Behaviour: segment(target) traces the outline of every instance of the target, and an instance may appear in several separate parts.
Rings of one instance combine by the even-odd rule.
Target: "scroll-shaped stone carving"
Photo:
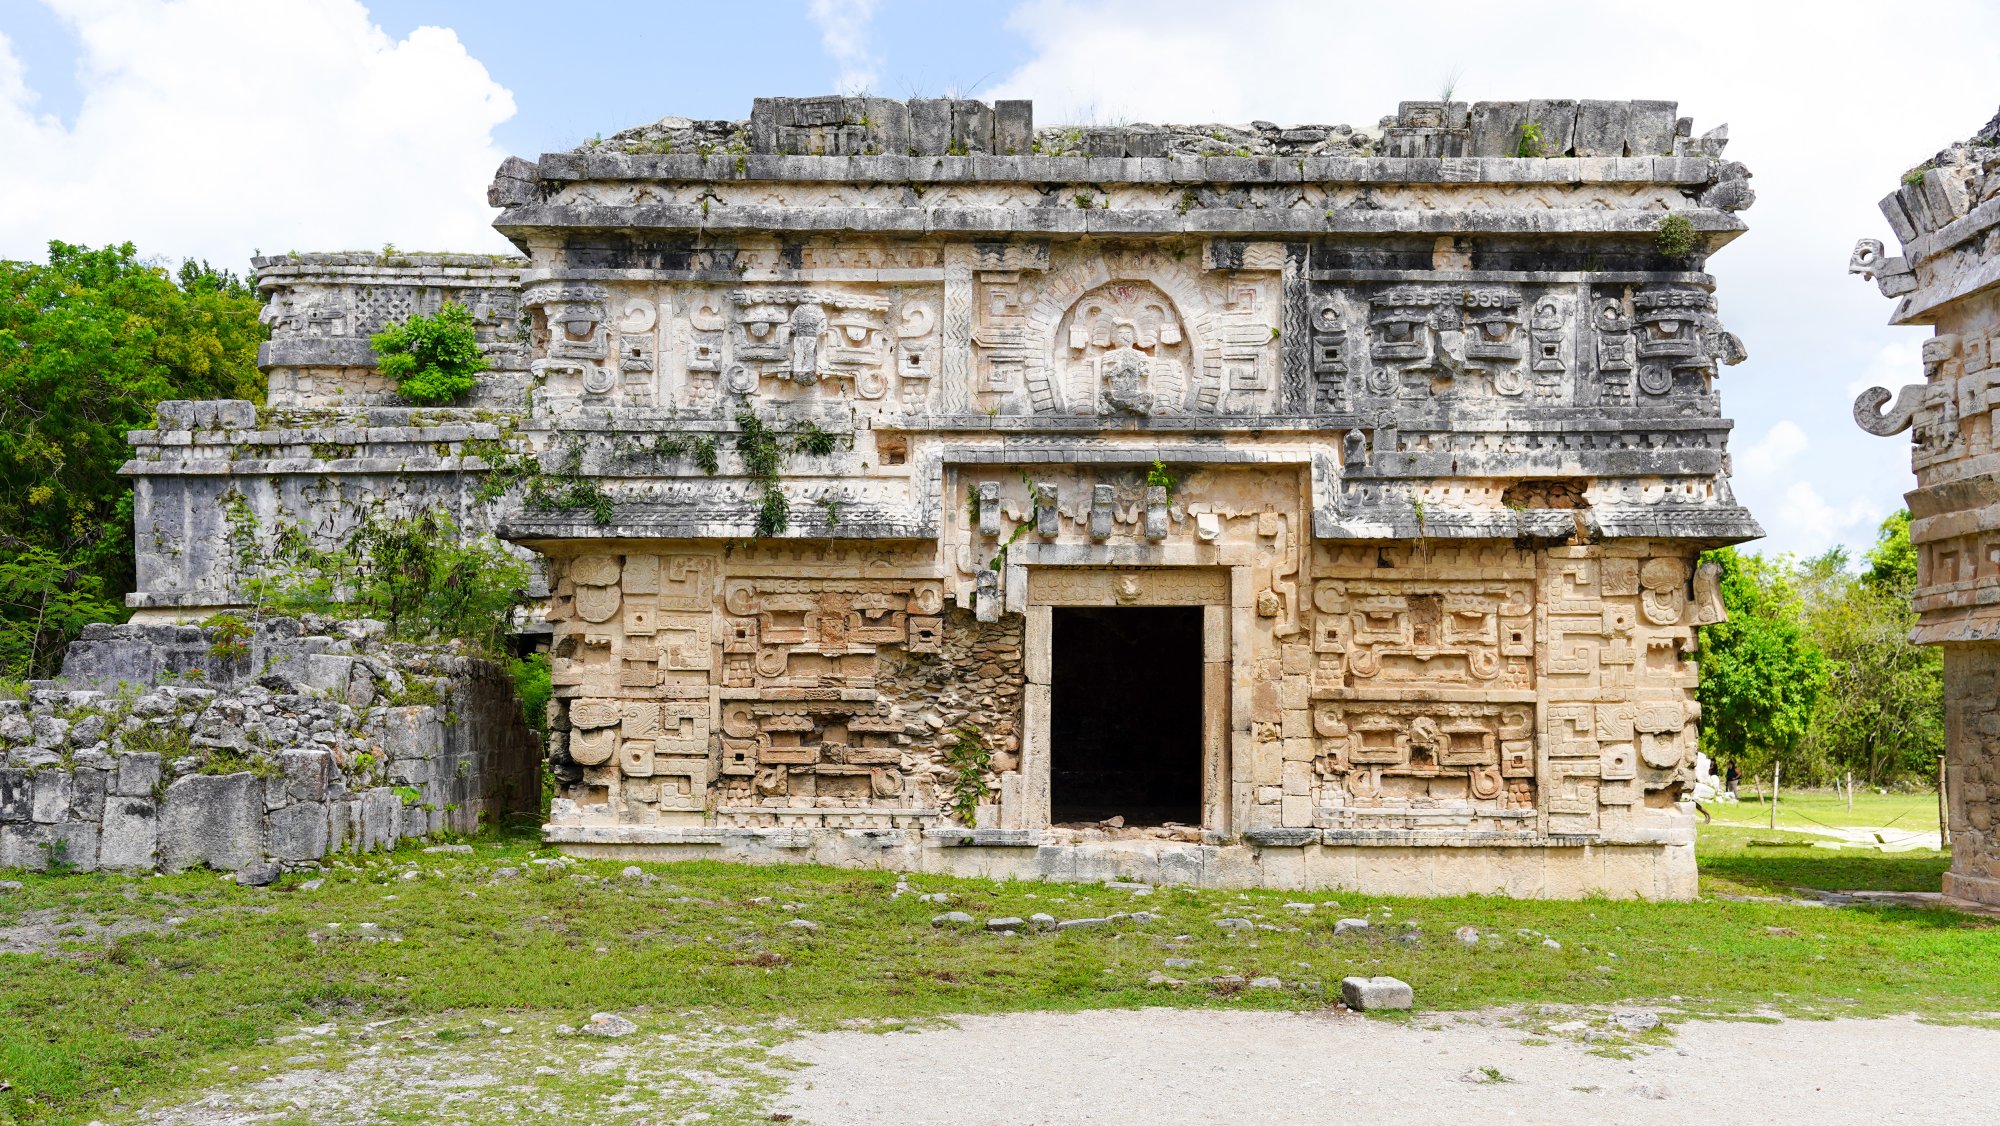
[[[1892,436],[1909,428],[1918,409],[1922,406],[1927,388],[1921,384],[1905,385],[1894,397],[1896,402],[1886,411],[1880,409],[1892,399],[1891,392],[1881,387],[1871,387],[1861,393],[1853,403],[1853,416],[1856,423],[1863,430],[1878,436]]]
[[[1371,360],[1368,391],[1413,400],[1480,387],[1499,397],[1519,396],[1527,389],[1522,368],[1526,354],[1519,293],[1509,289],[1426,286],[1398,286],[1380,292],[1370,299]],[[1560,307],[1550,314],[1557,320],[1550,332],[1560,336]],[[1560,364],[1560,339],[1555,357]]]
[[[1646,561],[1639,574],[1641,611],[1649,623],[1656,625],[1673,625],[1679,623],[1685,606],[1686,565],[1681,559],[1672,557],[1656,557]]]
[[[887,297],[838,289],[771,286],[734,290],[727,296],[735,310],[730,331],[730,364],[724,385],[732,394],[756,395],[766,380],[781,380],[802,392],[826,380],[847,382],[857,399],[879,399],[888,392],[893,338],[887,320],[891,304]]]
[[[1715,624],[1727,620],[1727,613],[1719,589],[1721,570],[1720,564],[1710,561],[1702,563],[1697,567],[1693,583],[1694,594],[1689,603],[1683,624],[1695,626]]]
[[[1917,279],[1904,257],[1888,257],[1881,239],[1860,239],[1850,257],[1849,272],[1873,280],[1884,297],[1893,297],[1912,292],[1917,288]]]
[[[1740,339],[1723,329],[1714,315],[1714,299],[1704,290],[1681,288],[1654,288],[1635,294],[1633,301],[1637,342],[1639,390],[1650,396],[1665,396],[1679,385],[1688,393],[1707,393],[1708,379],[1714,375],[1717,364],[1734,365],[1748,357]]]
[[[547,334],[546,355],[531,366],[543,378],[574,380],[574,386],[589,395],[605,395],[617,385],[617,374],[607,362],[611,349],[607,289],[595,284],[550,284],[529,287],[522,295],[522,305],[539,313]]]

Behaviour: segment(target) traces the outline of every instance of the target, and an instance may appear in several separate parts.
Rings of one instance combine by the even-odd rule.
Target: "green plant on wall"
[[[951,741],[945,749],[944,760],[949,769],[946,780],[950,798],[949,808],[962,823],[969,827],[975,824],[978,807],[989,792],[984,778],[992,763],[992,753],[977,730],[969,726],[962,726],[951,730]]]
[[[218,660],[233,661],[248,657],[250,653],[250,640],[254,632],[253,627],[239,615],[228,613],[220,613],[209,617],[203,624],[210,640],[209,655]]]
[[[1164,488],[1170,493],[1175,489],[1177,483],[1175,479],[1161,460],[1155,459],[1148,471],[1146,481],[1147,486],[1156,486]]]
[[[739,429],[736,439],[736,450],[744,465],[744,472],[758,487],[758,504],[754,535],[759,539],[782,535],[790,525],[790,503],[780,483],[784,462],[789,454],[798,453],[819,457],[830,455],[838,448],[842,437],[809,420],[801,422],[788,434],[771,427],[751,409],[743,408],[734,416]],[[829,523],[837,522],[837,505],[829,512]]]
[[[414,315],[369,337],[377,358],[377,366],[383,375],[396,381],[399,395],[413,402],[432,405],[448,404],[463,398],[475,387],[475,375],[490,365],[480,350],[470,310],[460,304],[447,301],[435,316]]]
[[[1546,138],[1539,123],[1530,121],[1518,126],[1517,157],[1528,158],[1545,157],[1549,155]]]
[[[1691,221],[1685,215],[1671,214],[1662,218],[1656,232],[1656,245],[1659,252],[1668,258],[1683,258],[1694,252],[1699,245],[1699,237]]]
[[[242,586],[259,609],[284,614],[315,613],[382,620],[397,640],[431,642],[458,639],[485,656],[502,653],[516,607],[526,604],[532,570],[491,534],[465,535],[449,512],[433,507],[396,517],[370,510],[336,546],[324,549],[295,524],[282,523],[264,538],[270,545]],[[208,619],[212,653],[219,658],[235,655],[235,646],[247,647],[250,626],[229,614]]]
[[[752,410],[744,409],[735,416],[739,431],[736,440],[736,449],[744,464],[745,474],[758,484],[760,494],[754,534],[759,538],[781,535],[789,525],[790,515],[789,501],[779,484],[784,448],[779,434],[767,426]]]
[[[531,453],[517,452],[505,441],[493,439],[470,439],[463,444],[463,456],[480,458],[488,468],[472,495],[480,504],[490,503],[519,487],[524,506],[533,511],[589,511],[594,524],[607,525],[616,517],[613,499],[583,469],[584,449],[580,442],[572,440],[549,452],[546,459],[554,468],[544,469],[544,460]],[[713,457],[713,442],[709,443],[708,456]],[[693,448],[698,460],[702,449]]]

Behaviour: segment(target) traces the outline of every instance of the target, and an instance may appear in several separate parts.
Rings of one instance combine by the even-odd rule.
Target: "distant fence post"
[[[1782,766],[1781,764],[1774,763],[1773,772],[1773,783],[1769,819],[1769,825],[1772,830],[1776,829],[1779,788]]]
[[[1951,841],[1948,801],[1945,756],[1937,757],[1938,771],[1938,797],[1940,824],[1940,840],[1945,849],[1949,849]]]

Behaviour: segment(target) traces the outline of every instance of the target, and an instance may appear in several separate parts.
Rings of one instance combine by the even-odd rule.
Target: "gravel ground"
[[[1606,1058],[1576,1037],[1539,1037],[1498,1014],[1405,1023],[1364,1019],[1355,1015],[1145,1010],[962,1018],[955,1027],[907,1034],[844,1032],[806,1037],[780,1050],[815,1065],[797,1078],[781,1110],[821,1126],[951,1123],[1268,1123],[1274,1121],[1341,1121],[1378,1124],[1458,1122],[1663,1124],[1808,1122],[1818,1126],[1847,1123],[1992,1121],[1991,1092],[1982,1079],[2000,1053],[2000,1030],[1929,1025],[1909,1019],[1754,1022],[1691,1021],[1677,1025],[1670,1044],[1627,1059]]]

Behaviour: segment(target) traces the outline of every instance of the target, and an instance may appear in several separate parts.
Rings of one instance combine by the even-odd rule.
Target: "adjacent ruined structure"
[[[1884,296],[1898,299],[1890,323],[1934,326],[1922,349],[1923,381],[1892,393],[1873,387],[1856,399],[1855,420],[1866,431],[1886,437],[1911,428],[1917,488],[1906,494],[1919,561],[1916,641],[1943,646],[1946,696],[1948,815],[1953,861],[1943,883],[1946,894],[2000,904],[2000,680],[2000,444],[1996,444],[1994,408],[2000,401],[2000,213],[2000,115],[1967,141],[1949,148],[1910,172],[1880,206],[1901,245],[1902,255],[1890,258],[1880,240],[1863,239],[1856,248],[1849,269],[1875,280]]]
[[[0,699],[0,868],[181,869],[196,865],[240,871],[264,862],[309,866],[332,853],[392,847],[399,841],[473,831],[539,810],[538,748],[503,667],[465,654],[461,645],[426,646],[388,641],[381,621],[265,618],[225,645],[197,625],[91,624],[68,650],[60,680],[34,682],[23,699]]]
[[[296,254],[258,262],[272,327],[269,404],[169,404],[157,430],[134,435],[143,615],[184,617],[241,601],[228,539],[245,513],[332,540],[369,505],[440,504],[546,558],[555,691],[551,841],[591,855],[806,860],[980,874],[1538,895],[1693,895],[1694,630],[1721,612],[1699,551],[1760,534],[1730,493],[1717,376],[1745,353],[1719,320],[1706,258],[1741,231],[1749,174],[1665,102],[1405,103],[1379,126],[1035,128],[1029,102],[760,99],[747,122],[662,121],[573,151],[504,163],[489,195],[522,258]],[[463,407],[411,410],[373,369],[367,334],[450,299],[471,307],[495,365]]]

